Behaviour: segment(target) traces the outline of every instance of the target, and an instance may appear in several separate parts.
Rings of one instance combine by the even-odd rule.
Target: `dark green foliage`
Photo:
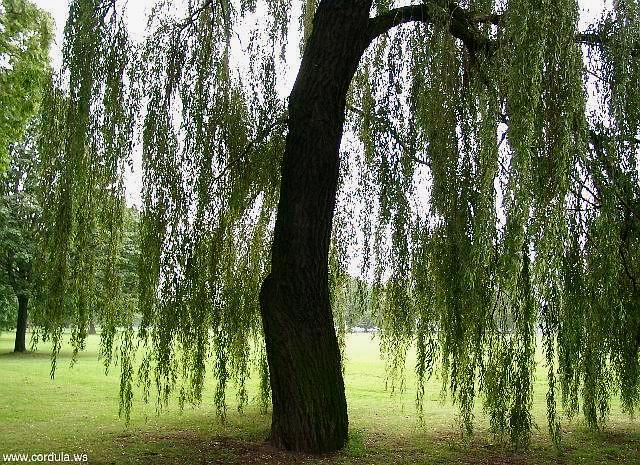
[[[0,317],[2,329],[14,328],[16,324],[17,296],[24,296],[28,299],[37,295],[36,280],[33,270],[37,249],[37,233],[40,208],[35,195],[37,182],[35,168],[37,156],[33,131],[28,131],[23,142],[12,145],[10,150],[11,160],[8,170],[0,175]]]

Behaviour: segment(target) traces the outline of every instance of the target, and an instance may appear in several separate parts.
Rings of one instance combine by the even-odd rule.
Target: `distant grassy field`
[[[55,380],[49,379],[50,361],[47,347],[43,345],[38,353],[12,355],[13,335],[4,332],[0,338],[0,453],[55,454],[87,454],[89,464],[259,464],[315,464],[596,464],[617,463],[640,464],[640,423],[621,414],[618,403],[614,403],[608,429],[600,434],[587,431],[580,420],[564,421],[563,451],[559,452],[552,446],[546,433],[545,400],[546,385],[540,369],[535,392],[534,417],[538,426],[531,449],[524,453],[516,453],[506,444],[489,434],[478,402],[476,433],[471,440],[462,439],[456,409],[449,400],[441,401],[441,380],[434,379],[429,382],[424,405],[426,425],[419,427],[414,408],[415,382],[412,371],[413,361],[408,361],[406,393],[392,395],[385,389],[384,365],[379,356],[377,342],[368,334],[350,334],[347,343],[346,387],[349,405],[350,442],[340,454],[318,457],[284,453],[273,449],[263,443],[269,428],[269,415],[260,415],[255,401],[242,413],[238,413],[232,403],[235,397],[229,393],[230,408],[226,422],[222,425],[216,417],[212,399],[213,380],[209,380],[203,405],[180,412],[175,403],[157,417],[154,404],[135,403],[130,425],[126,426],[118,417],[119,372],[117,367],[105,376],[102,363],[97,358],[98,336],[91,336],[75,367],[69,367],[70,351],[67,346],[61,354]]]

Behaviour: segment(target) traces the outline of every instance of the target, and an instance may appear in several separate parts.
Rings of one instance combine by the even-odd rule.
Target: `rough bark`
[[[26,352],[26,342],[25,344],[26,337],[27,319],[28,315],[27,311],[28,305],[28,297],[22,294],[18,295],[18,316],[17,321],[15,343],[14,348],[14,352]]]
[[[275,446],[290,450],[320,453],[341,449],[347,441],[348,418],[339,352],[330,303],[328,284],[328,255],[339,168],[338,152],[342,135],[347,91],[360,59],[368,42],[367,29],[370,1],[324,0],[319,5],[314,21],[313,31],[306,46],[298,76],[289,99],[289,125],[283,161],[279,203],[273,240],[271,272],[263,284],[260,297],[272,392],[273,414],[270,440]]]

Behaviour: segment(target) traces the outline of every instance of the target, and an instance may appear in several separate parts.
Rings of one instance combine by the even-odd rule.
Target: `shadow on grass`
[[[8,351],[0,352],[0,359],[8,360],[13,358],[18,359],[22,358],[25,359],[51,359],[51,351],[45,350],[37,350],[33,351],[29,350],[25,352],[18,352]],[[96,352],[79,351],[76,356],[76,360],[89,359],[97,360]],[[59,353],[57,357],[58,360],[71,360],[73,357],[73,351],[65,350]]]
[[[12,357],[21,357],[33,359],[51,359],[52,345],[51,340],[40,340],[36,345],[35,350],[31,350],[32,348],[31,343],[33,335],[32,331],[27,331],[27,341],[26,345],[28,350],[26,352],[18,353],[13,352],[15,334],[12,331],[0,332],[0,344],[3,350],[0,350],[0,358],[6,360]],[[99,351],[100,337],[98,333],[93,335],[88,335],[85,341],[85,349],[77,352],[76,359],[97,360]],[[70,343],[70,331],[64,330],[62,338],[62,347],[57,357],[60,360],[71,360],[73,357],[73,349]]]
[[[638,464],[638,440],[630,439],[617,432],[599,436],[609,446],[587,443],[583,434],[568,439],[574,444],[561,454],[544,440],[537,440],[528,452],[515,452],[505,443],[495,442],[488,435],[479,435],[470,440],[461,439],[459,434],[440,432],[429,434],[419,434],[400,440],[391,434],[372,434],[359,429],[354,429],[344,450],[335,454],[315,455],[285,452],[274,448],[265,441],[252,438],[242,438],[224,433],[220,435],[209,435],[201,431],[177,429],[164,431],[132,432],[113,437],[113,452],[120,451],[116,455],[128,463],[155,464],[208,464],[223,465],[249,464],[310,465],[314,464],[333,465],[365,464],[369,465],[422,464],[499,465],[603,464]],[[118,460],[104,462],[109,464],[126,463]]]
[[[286,452],[275,448],[266,441],[258,440],[241,439],[229,436],[207,436],[192,430],[178,430],[159,433],[142,433],[128,434],[116,436],[113,440],[117,448],[122,450],[121,456],[126,455],[133,462],[147,464],[199,464],[226,465],[243,464],[252,465],[257,464],[302,465],[339,463],[339,454],[314,455]]]
[[[34,351],[18,352],[10,351],[8,352],[0,352],[0,357],[7,359],[14,358],[18,359],[20,358],[35,359],[50,358],[51,354],[48,352]]]

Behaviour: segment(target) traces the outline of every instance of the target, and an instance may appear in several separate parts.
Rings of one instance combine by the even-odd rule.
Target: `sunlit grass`
[[[269,430],[269,416],[260,414],[255,401],[240,414],[235,408],[233,391],[229,391],[229,412],[224,425],[218,420],[213,403],[214,379],[208,379],[202,405],[180,412],[175,401],[158,416],[153,403],[147,405],[135,400],[129,427],[118,416],[119,369],[115,367],[105,376],[103,363],[97,359],[99,337],[90,335],[87,345],[74,367],[70,367],[71,349],[63,348],[54,380],[49,378],[50,364],[47,345],[42,345],[40,352],[21,355],[12,355],[13,337],[7,332],[0,337],[0,452],[46,453],[50,452],[87,453],[90,463],[106,464],[135,463],[222,463],[377,463],[381,464],[402,463],[581,463],[590,464],[613,463],[640,464],[640,424],[621,413],[619,404],[614,401],[607,431],[593,434],[585,429],[581,420],[563,421],[563,450],[560,454],[551,444],[546,431],[545,403],[546,383],[543,366],[538,367],[533,414],[537,426],[530,452],[516,453],[508,445],[489,434],[479,401],[476,411],[476,433],[472,439],[462,439],[456,408],[441,394],[442,382],[436,377],[429,381],[424,399],[425,425],[419,426],[415,411],[415,379],[412,368],[415,360],[410,353],[407,363],[405,392],[392,395],[385,388],[385,372],[375,340],[368,334],[349,335],[347,342],[346,386],[349,405],[351,440],[343,453],[318,458],[278,452],[263,444]]]

